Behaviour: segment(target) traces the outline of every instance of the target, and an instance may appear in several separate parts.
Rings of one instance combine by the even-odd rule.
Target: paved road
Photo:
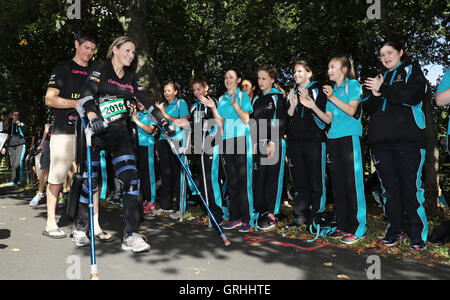
[[[151,216],[147,217],[142,229],[148,232],[152,249],[149,254],[134,255],[120,250],[120,243],[113,245],[97,244],[97,259],[100,279],[195,280],[294,280],[336,279],[342,274],[351,279],[368,279],[367,274],[379,270],[381,279],[450,279],[450,267],[436,264],[431,267],[419,261],[389,258],[380,258],[380,268],[372,261],[368,263],[368,254],[359,255],[352,250],[282,238],[277,235],[265,234],[260,232],[247,234],[234,231],[226,233],[233,244],[229,247],[224,247],[216,231],[201,224],[189,223],[178,224],[167,218]],[[40,234],[44,228],[46,215],[45,204],[33,209],[27,206],[31,196],[0,191],[0,279],[89,279],[90,254],[88,248],[76,249],[69,238],[62,240],[49,239]],[[100,217],[104,229],[120,239],[120,219],[118,210],[103,209]],[[71,228],[71,224],[63,224],[62,229],[69,235]]]

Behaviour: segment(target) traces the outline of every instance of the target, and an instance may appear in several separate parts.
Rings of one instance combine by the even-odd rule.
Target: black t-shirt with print
[[[68,60],[56,66],[51,75],[48,85],[48,87],[55,88],[60,91],[59,96],[66,99],[77,100],[80,98],[81,90],[86,80],[89,71],[89,67],[80,66],[72,60]],[[65,109],[51,108],[55,119],[52,134],[75,134],[75,122],[78,116],[78,115],[75,109]]]

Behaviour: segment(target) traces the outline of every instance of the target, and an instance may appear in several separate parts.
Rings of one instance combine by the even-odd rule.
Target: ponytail
[[[356,79],[356,74],[354,68],[354,63],[352,59],[346,56],[343,56],[339,57],[335,57],[331,60],[336,60],[340,61],[341,65],[341,68],[346,68],[346,72],[344,74],[346,78],[351,79]]]

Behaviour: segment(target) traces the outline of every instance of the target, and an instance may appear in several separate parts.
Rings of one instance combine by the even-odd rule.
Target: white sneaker
[[[146,238],[142,235],[138,233],[132,233],[132,235],[125,237],[122,244],[122,249],[125,250],[130,250],[134,253],[149,252],[151,248],[149,244],[146,242]]]
[[[176,220],[180,219],[180,211],[176,210],[173,210],[169,215],[170,218]]]
[[[160,215],[164,213],[170,213],[173,211],[171,210],[166,210],[159,208],[157,209],[152,211],[151,214],[156,215]]]
[[[40,201],[44,198],[45,198],[45,194],[44,193],[40,193],[38,192],[30,202],[29,205],[30,207],[34,207],[38,206]]]
[[[72,240],[78,248],[79,247],[84,247],[89,245],[90,244],[90,240],[88,238],[85,231],[79,231],[74,228],[73,228],[71,236],[72,236]]]

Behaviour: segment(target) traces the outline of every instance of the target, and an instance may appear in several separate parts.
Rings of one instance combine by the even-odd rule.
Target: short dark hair
[[[79,33],[75,35],[75,39],[78,43],[80,45],[87,41],[91,42],[95,44],[97,44],[97,43],[96,39],[89,34],[87,33]]]
[[[385,46],[390,46],[396,50],[396,51],[401,52],[399,51],[404,50],[404,48],[401,42],[397,40],[389,40],[384,42],[381,48],[383,48]]]

